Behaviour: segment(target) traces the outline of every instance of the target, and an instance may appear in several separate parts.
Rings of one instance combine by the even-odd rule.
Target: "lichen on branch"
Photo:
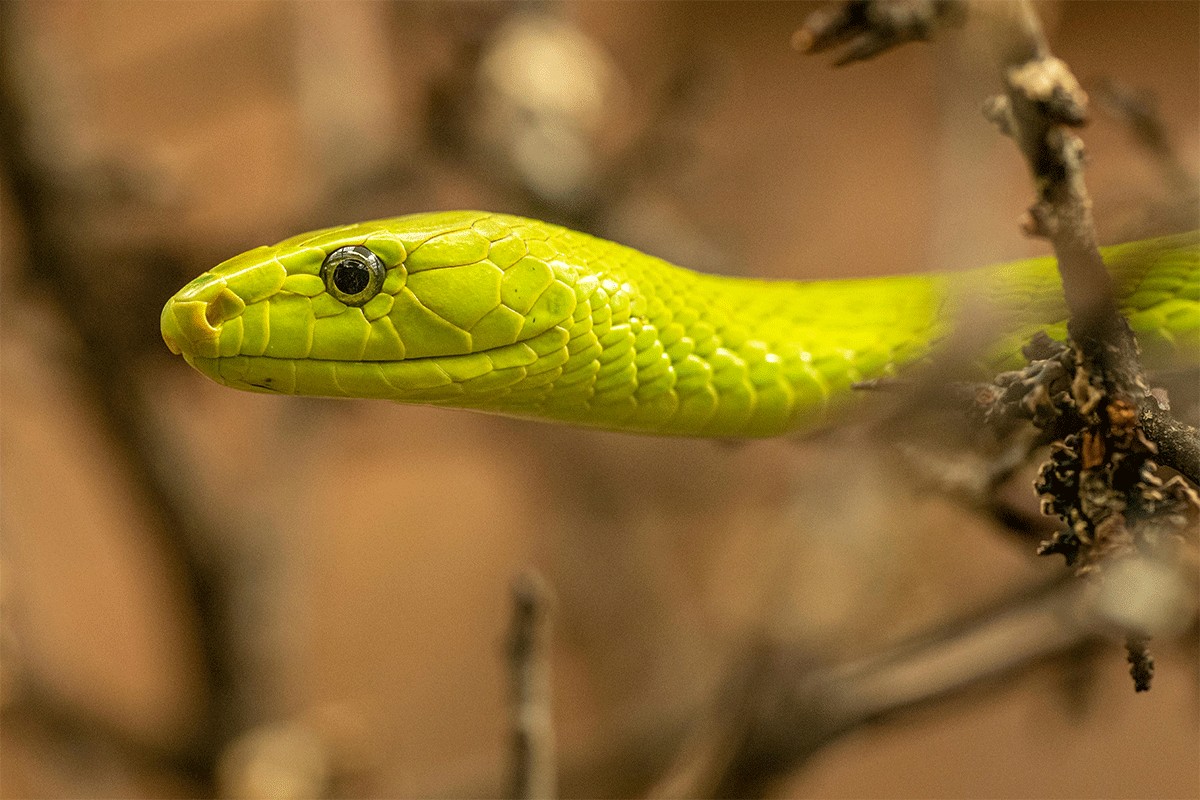
[[[1067,64],[1052,53],[1030,0],[965,3],[911,2],[898,3],[852,0],[813,14],[793,40],[799,48],[814,53],[842,46],[838,64],[867,59],[904,42],[927,39],[939,25],[960,21],[965,9],[990,22],[1002,92],[986,101],[983,114],[1016,143],[1027,163],[1037,196],[1021,223],[1025,234],[1047,239],[1054,248],[1069,314],[1068,345],[1055,347],[1045,338],[1032,343],[1026,370],[1000,375],[975,393],[978,413],[1003,433],[1024,418],[1046,433],[1053,444],[1036,486],[1046,512],[1060,517],[1066,528],[1039,549],[1040,554],[1061,553],[1076,573],[1101,582],[1108,566],[1129,558],[1174,563],[1174,549],[1184,529],[1195,521],[1196,493],[1180,478],[1160,479],[1157,460],[1162,458],[1193,482],[1200,481],[1200,441],[1195,430],[1172,419],[1147,387],[1134,334],[1118,309],[1112,282],[1099,250],[1091,200],[1084,179],[1085,150],[1075,130],[1087,122],[1088,97]],[[1149,688],[1152,661],[1145,646],[1153,632],[1131,622],[1123,631],[1138,692]]]

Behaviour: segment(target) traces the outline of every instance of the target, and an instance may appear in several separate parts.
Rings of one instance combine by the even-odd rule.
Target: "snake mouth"
[[[230,387],[262,393],[350,398],[365,397],[429,403],[461,401],[467,397],[501,392],[536,376],[543,380],[559,375],[568,358],[566,329],[555,328],[532,339],[460,355],[419,357],[400,360],[350,361],[310,358],[299,359],[242,355],[207,357],[184,351],[183,356],[189,364],[212,380]]]
[[[233,388],[260,393],[347,398],[367,396],[404,399],[415,394],[424,394],[456,385],[449,373],[435,362],[442,360],[431,357],[407,360],[359,362],[313,359],[293,359],[264,356],[231,356],[210,358],[184,354],[185,358],[190,365],[214,381]]]

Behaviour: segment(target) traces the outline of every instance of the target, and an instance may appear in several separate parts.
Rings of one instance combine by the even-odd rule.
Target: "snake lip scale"
[[[955,273],[813,281],[773,281],[702,275],[613,242],[536,220],[476,210],[416,214],[313,231],[235,256],[195,278],[166,303],[159,322],[167,346],[208,377],[231,387],[271,393],[383,399],[455,407],[629,432],[735,438],[779,435],[821,427],[852,402],[854,383],[891,376],[924,362],[957,326],[981,327],[984,314],[995,333],[979,351],[980,374],[1016,365],[1021,345],[1040,329],[1061,340],[1066,336],[1066,313],[1054,259],[1037,258]],[[1137,334],[1149,367],[1200,364],[1200,231],[1104,248],[1122,311]]]

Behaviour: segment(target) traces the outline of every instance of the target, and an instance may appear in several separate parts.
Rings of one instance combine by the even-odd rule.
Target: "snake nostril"
[[[211,328],[217,328],[221,323],[220,309],[215,303],[208,303],[205,307],[205,318]]]
[[[207,302],[205,309],[205,319],[212,328],[217,328],[224,322],[239,316],[245,311],[245,303],[239,296],[227,287],[223,287],[217,295]]]
[[[209,313],[209,304],[202,301],[173,299],[165,306],[161,319],[161,329],[164,340],[174,352],[177,348],[181,354],[208,357],[215,357],[219,348],[220,327],[211,324]]]

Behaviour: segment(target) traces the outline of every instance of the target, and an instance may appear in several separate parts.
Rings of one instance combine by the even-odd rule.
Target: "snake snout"
[[[219,349],[220,327],[213,325],[207,312],[209,304],[202,301],[172,299],[164,308],[159,322],[164,341],[173,353],[189,356],[216,357]]]
[[[161,331],[164,341],[172,352],[179,355],[212,358],[218,356],[222,327],[224,323],[241,315],[246,305],[239,296],[222,283],[215,282],[206,286],[192,286],[179,293],[166,304],[160,318]]]

